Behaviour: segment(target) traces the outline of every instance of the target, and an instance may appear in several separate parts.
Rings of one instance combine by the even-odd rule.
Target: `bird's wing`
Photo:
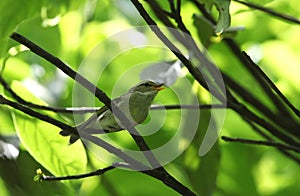
[[[106,106],[101,107],[97,112],[96,110],[96,113],[92,115],[89,119],[78,125],[76,127],[78,130],[85,129],[85,127],[86,127],[94,121],[95,121],[100,117],[101,119],[102,114],[108,110],[108,107]]]
[[[87,120],[80,124],[76,126],[77,130],[84,131],[91,133],[97,132],[101,131],[100,127],[97,126],[99,125],[98,122],[109,112],[110,112],[107,106],[103,106],[94,114]],[[126,103],[130,96],[131,95],[127,93],[119,97],[112,100],[122,111],[124,103],[125,101]],[[106,130],[102,129],[103,132],[108,132],[110,131]]]

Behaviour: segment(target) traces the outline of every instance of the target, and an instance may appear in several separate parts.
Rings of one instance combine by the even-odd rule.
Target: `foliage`
[[[140,48],[134,41],[143,41],[140,37],[140,31],[147,35],[146,44],[159,42],[151,30],[128,31],[130,35],[134,35],[133,41],[113,36],[134,26],[145,25],[144,20],[130,1],[33,1],[14,1],[2,0],[0,7],[0,56],[1,70],[0,75],[16,93],[29,102],[60,107],[81,106],[103,106],[100,102],[62,73],[50,63],[39,57],[9,38],[12,33],[16,31],[62,60],[76,70],[88,64],[88,69],[79,70],[83,75],[111,97],[116,97],[124,93],[139,80],[139,74],[154,62],[170,62],[178,59],[166,47],[162,50],[156,47]],[[241,50],[245,51],[291,102],[295,107],[300,105],[298,88],[300,83],[298,78],[300,45],[297,41],[298,26],[263,12],[249,8],[235,1],[207,0],[187,0],[180,3],[180,12],[183,22],[199,46],[209,54],[221,71],[247,91],[275,116],[270,116],[245,96],[230,86],[230,90],[237,100],[252,112],[283,132],[287,130],[299,128],[299,118],[281,102],[278,104],[268,95],[258,79],[243,64],[227,43],[233,39]],[[55,195],[138,195],[177,195],[179,194],[156,179],[141,173],[117,169],[97,177],[51,183],[47,182],[38,183],[33,181],[36,169],[41,168],[48,175],[62,176],[79,174],[106,167],[107,163],[102,162],[79,142],[68,146],[68,138],[59,135],[59,128],[25,114],[1,103],[0,108],[0,195],[32,194]],[[300,172],[299,164],[276,148],[243,144],[229,143],[218,140],[206,156],[200,157],[198,151],[212,115],[211,111],[203,109],[200,113],[199,125],[195,137],[180,156],[165,166],[166,170],[180,182],[199,195],[299,195]],[[251,124],[233,105],[228,107],[221,135],[258,140],[267,140],[253,128],[258,127],[276,141],[283,142],[255,122]],[[168,110],[167,114],[154,110],[149,114],[157,122],[161,122],[163,116],[166,115],[159,132],[144,138],[153,149],[173,139],[181,119],[180,110]],[[297,17],[299,1],[273,0],[245,1]],[[159,15],[159,10],[153,8],[158,5],[166,14],[176,10],[178,1],[147,1],[142,4],[160,26],[166,25]],[[186,92],[195,94],[201,104],[210,104],[210,94],[197,82],[191,73],[184,75],[193,85]],[[86,119],[88,115],[76,115],[75,121],[72,115],[34,109],[48,116],[71,125]],[[107,137],[111,140],[117,141],[117,145],[132,149],[137,148],[129,134],[121,132]],[[157,96],[156,103],[166,105],[182,103],[171,89],[167,89]],[[14,100],[10,93],[1,84],[0,95],[10,100]],[[183,79],[179,78],[171,87],[182,90]],[[99,150],[106,160],[115,161],[115,157],[104,151]],[[175,16],[170,25],[183,29]],[[179,139],[173,147],[178,149],[185,141]],[[128,52],[121,49],[129,45],[136,48]],[[291,132],[287,134],[299,144],[299,139]],[[172,42],[179,45],[180,41],[173,38]],[[283,122],[295,122],[286,127]],[[169,38],[173,34],[163,30]],[[88,55],[91,61],[83,61]],[[96,72],[101,68],[101,77]],[[293,156],[299,157],[299,153],[292,153]]]

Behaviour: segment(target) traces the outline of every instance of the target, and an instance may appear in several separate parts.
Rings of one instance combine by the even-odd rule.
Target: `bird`
[[[131,127],[140,124],[146,119],[149,112],[150,107],[154,99],[160,90],[164,90],[164,83],[157,83],[153,81],[142,81],[133,87],[126,93],[112,100],[112,101],[125,115],[129,119]],[[88,119],[80,124],[75,126],[78,132],[84,131],[90,134],[97,134],[110,133],[125,130],[121,123],[107,106],[103,106],[98,110]],[[76,142],[79,138],[79,134],[74,134],[67,130],[63,130],[59,133],[64,136],[70,136],[69,144]]]

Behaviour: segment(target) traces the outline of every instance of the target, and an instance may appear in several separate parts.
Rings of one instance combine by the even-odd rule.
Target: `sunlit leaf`
[[[40,163],[48,170],[53,174],[57,176],[61,176],[81,173],[85,172],[86,165],[87,161],[85,152],[83,146],[81,142],[77,142],[72,145],[68,145],[68,140],[62,137],[58,134],[60,129],[48,123],[44,122],[20,112],[13,110],[13,117],[16,131],[22,143],[28,152]],[[36,103],[45,104],[40,100],[31,95],[31,94],[21,83],[17,82],[13,82],[12,87],[15,91],[21,94],[26,99]],[[79,181],[72,181],[73,186],[78,186]],[[54,117],[58,117],[56,114],[48,113],[48,116]]]
[[[3,179],[1,177],[0,182],[0,195],[5,196],[9,196],[10,195],[8,189],[8,188],[5,184]]]
[[[4,73],[7,79],[8,77],[9,81],[14,80],[21,80],[29,76],[30,74],[30,69],[29,64],[16,57],[10,57],[7,61],[5,66]],[[15,70],[17,69],[18,71]]]
[[[31,0],[24,1],[18,0],[13,1],[7,0],[2,0],[0,6],[0,19],[1,17],[0,24],[0,42],[1,44],[6,43],[11,33],[12,33],[19,23],[28,18],[34,17],[35,16],[39,13],[40,9],[40,8],[44,2],[45,1]],[[0,50],[0,56],[2,56],[2,52],[4,51],[5,47],[2,46]]]
[[[231,1],[223,0],[215,0],[215,5],[218,11],[219,11],[219,15],[216,27],[216,33],[221,33],[227,28],[230,26],[231,19],[229,10],[230,2]]]
[[[10,114],[10,109],[9,111],[8,107],[1,105],[0,108],[0,126],[1,124],[0,131],[0,135],[4,133],[13,132],[14,132],[14,128],[12,120]]]
[[[27,20],[36,17],[40,15],[42,8],[47,11],[47,17],[52,17],[56,15],[61,12],[61,7],[68,7],[71,1],[69,0],[58,1],[40,0],[25,0],[27,1],[19,0],[13,0],[15,1],[7,0],[1,0],[0,9],[0,42],[2,46],[0,48],[0,58],[4,52],[7,48],[9,37],[12,33],[14,31],[18,28],[18,25]],[[50,44],[52,42],[47,42]],[[30,31],[33,33],[34,31]]]
[[[199,195],[204,195],[208,196],[212,195],[215,191],[217,186],[216,181],[217,183],[217,177],[219,172],[220,158],[220,147],[218,142],[216,142],[209,152],[204,155],[200,157],[198,153],[201,143],[208,128],[210,121],[210,111],[202,111],[200,116],[201,116],[197,133],[194,138],[192,142],[189,146],[184,154],[183,161],[183,166],[189,177],[191,183],[193,187]]]
[[[207,12],[211,12],[212,7],[214,4],[219,13],[219,16],[217,21],[216,28],[215,32],[218,34],[221,33],[230,26],[231,20],[230,14],[229,10],[230,2],[229,0],[201,0],[204,5]]]
[[[194,23],[194,24],[197,29],[198,37],[199,37],[201,42],[205,48],[208,48],[211,43],[211,37],[215,35],[215,29],[214,25],[205,18],[203,16],[199,16],[195,14],[193,15]]]

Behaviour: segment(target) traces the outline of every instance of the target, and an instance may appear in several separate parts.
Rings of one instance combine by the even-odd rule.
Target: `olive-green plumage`
[[[154,99],[158,92],[163,89],[162,86],[164,84],[158,84],[151,81],[144,81],[131,88],[127,93],[119,97],[112,100],[126,116],[130,121],[132,126],[142,123],[146,118],[148,114],[151,105]],[[97,134],[113,132],[119,131],[124,129],[120,122],[106,106],[103,106],[93,115],[86,121],[76,126],[79,133],[83,131],[93,134]],[[70,143],[74,143],[80,136],[71,134]]]

